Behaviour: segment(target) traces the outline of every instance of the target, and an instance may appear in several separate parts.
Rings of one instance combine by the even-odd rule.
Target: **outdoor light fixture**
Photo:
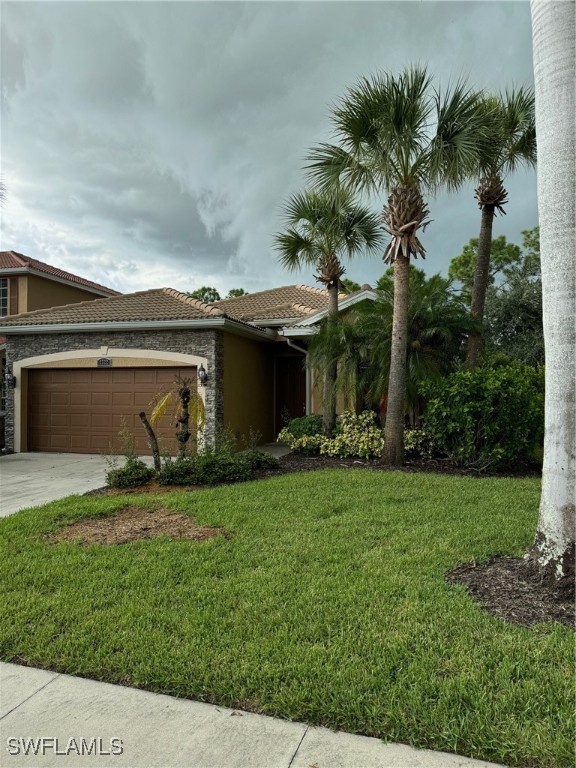
[[[208,375],[205,368],[204,368],[203,364],[201,364],[197,371],[197,377],[200,384],[205,385],[208,379]]]
[[[7,367],[4,374],[4,381],[6,389],[10,388],[14,389],[16,386],[16,377],[10,372]]]

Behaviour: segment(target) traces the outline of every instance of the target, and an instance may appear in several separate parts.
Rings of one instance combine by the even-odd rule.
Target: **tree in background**
[[[348,278],[343,278],[341,281],[341,290],[347,294],[350,294],[360,290],[362,285]]]
[[[523,251],[519,262],[502,269],[503,283],[489,287],[486,298],[485,317],[485,336],[487,351],[504,353],[510,357],[530,366],[544,365],[544,343],[542,313],[542,286],[539,247],[539,227],[523,232]]]
[[[576,235],[576,179],[575,92],[576,6],[572,3],[531,0],[538,148],[538,197],[541,241],[544,332],[546,357],[545,390],[545,428],[542,488],[539,516],[534,544],[530,553],[542,576],[563,581],[571,592],[574,588],[575,540],[576,432],[575,426],[576,282]]]
[[[404,453],[404,409],[407,369],[406,362],[409,296],[409,267],[411,257],[424,256],[426,252],[418,236],[429,222],[427,206],[423,195],[444,188],[455,190],[470,177],[479,164],[479,152],[486,129],[486,120],[480,108],[482,98],[461,82],[443,92],[433,89],[431,79],[424,68],[413,67],[396,76],[384,73],[365,78],[352,88],[332,111],[332,120],[338,144],[321,144],[310,152],[308,169],[310,177],[323,189],[342,184],[354,190],[389,194],[383,213],[384,228],[391,238],[384,255],[385,263],[394,264],[394,305],[383,462],[389,465],[401,465]]]
[[[202,287],[194,291],[188,293],[189,296],[203,302],[203,303],[210,304],[221,300],[220,295],[216,288],[211,287],[207,286],[202,286]]]
[[[478,238],[472,238],[464,247],[462,253],[452,259],[449,267],[448,276],[453,281],[458,281],[462,283],[461,293],[464,300],[470,305],[478,255]],[[492,241],[490,261],[487,273],[487,286],[494,285],[495,277],[507,267],[517,264],[521,259],[521,250],[517,245],[507,242],[506,237],[502,235]]]
[[[284,216],[285,232],[276,235],[275,245],[283,266],[294,271],[308,265],[314,265],[318,271],[315,279],[324,285],[328,293],[328,325],[333,327],[338,317],[338,298],[340,282],[345,270],[341,262],[341,257],[352,257],[364,250],[372,251],[382,245],[382,235],[378,216],[354,201],[352,192],[337,187],[322,191],[307,191],[292,196],[284,206]],[[336,418],[336,406],[334,394],[334,385],[337,375],[337,366],[334,362],[326,366],[324,374],[323,409],[323,430],[326,435],[332,435]]]
[[[471,298],[471,314],[476,323],[476,330],[471,333],[468,342],[466,363],[469,368],[478,366],[482,345],[482,325],[487,289],[490,282],[490,269],[493,222],[496,211],[505,214],[504,207],[508,201],[507,192],[504,186],[504,177],[522,166],[534,166],[536,162],[536,142],[534,108],[534,95],[532,90],[521,88],[496,97],[491,97],[485,100],[485,111],[489,133],[489,141],[483,147],[480,166],[480,180],[474,193],[481,211],[481,222],[477,248],[477,256]]]
[[[230,289],[226,297],[226,299],[235,298],[240,297],[244,295],[247,295],[247,291],[246,291],[242,288],[233,288],[231,289]]]

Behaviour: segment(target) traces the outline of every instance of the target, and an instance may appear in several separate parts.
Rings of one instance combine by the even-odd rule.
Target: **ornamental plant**
[[[383,447],[383,432],[377,421],[376,414],[372,411],[363,411],[359,415],[349,410],[342,413],[337,420],[334,436],[330,438],[319,434],[295,436],[290,429],[290,424],[282,430],[278,436],[278,441],[286,443],[293,452],[300,453],[345,457],[357,457],[366,459],[375,458],[381,455]]]
[[[504,468],[532,458],[543,439],[544,411],[543,370],[517,364],[491,368],[484,368],[454,373],[437,382],[425,384],[424,392],[427,402],[423,426],[443,452],[458,464],[480,470]]]

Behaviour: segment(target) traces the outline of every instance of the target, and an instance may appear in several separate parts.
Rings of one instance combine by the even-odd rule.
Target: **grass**
[[[486,613],[461,588],[448,585],[442,575],[459,562],[484,559],[496,552],[520,555],[528,547],[535,529],[539,492],[537,479],[482,479],[416,474],[336,470],[294,475],[191,493],[69,498],[2,520],[0,658],[73,674],[226,705],[512,765],[573,766],[573,634],[565,627],[550,623],[529,629],[513,626]],[[228,529],[233,535],[199,543],[161,538],[111,547],[46,542],[43,535],[82,517],[111,515],[125,504],[168,507],[194,516],[200,524]]]

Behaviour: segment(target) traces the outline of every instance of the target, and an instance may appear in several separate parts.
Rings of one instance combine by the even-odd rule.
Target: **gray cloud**
[[[237,285],[252,291],[296,280],[312,281],[312,271],[287,276],[276,262],[271,237],[280,226],[281,201],[306,183],[301,168],[307,147],[330,137],[329,108],[359,76],[381,69],[397,70],[412,62],[426,63],[443,84],[464,74],[476,86],[497,89],[532,82],[529,3],[438,2],[118,3],[7,3],[2,4],[2,172],[9,194],[2,216],[2,244],[127,291],[167,284],[184,290],[213,283],[223,292]],[[479,228],[479,215],[471,188],[431,202],[433,224],[426,233],[427,271],[446,271],[450,259]],[[531,172],[509,179],[510,211],[494,228],[514,240],[537,221],[535,175]],[[383,270],[379,259],[361,259],[348,267],[350,277],[373,282]]]

